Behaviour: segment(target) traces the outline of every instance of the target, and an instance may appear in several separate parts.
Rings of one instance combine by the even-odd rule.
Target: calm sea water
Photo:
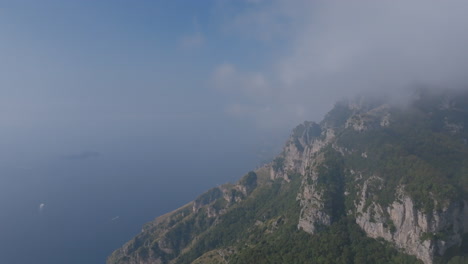
[[[54,264],[92,264],[104,263],[107,256],[140,231],[143,224],[190,201],[207,189],[228,181],[233,182],[249,170],[253,169],[258,161],[254,156],[245,153],[185,155],[164,153],[158,156],[128,159],[110,158],[105,155],[83,160],[56,159],[49,162],[19,166],[0,165],[0,263],[17,264],[35,263]],[[40,203],[45,204],[41,210]]]

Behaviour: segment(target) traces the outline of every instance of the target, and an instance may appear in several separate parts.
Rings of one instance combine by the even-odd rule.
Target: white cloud
[[[237,71],[234,65],[228,63],[224,63],[219,65],[214,69],[211,78],[212,83],[216,89],[225,90],[230,90],[235,88],[235,86],[232,82],[238,82],[237,77],[238,79],[237,72]]]
[[[192,48],[199,47],[203,45],[205,41],[205,39],[202,33],[200,32],[195,32],[195,33],[188,35],[184,36],[180,39],[180,43],[181,47],[186,48]]]
[[[376,1],[357,0],[353,1],[291,1],[277,0],[256,4],[235,15],[227,25],[241,37],[259,36],[266,41],[282,40],[287,45],[281,48],[281,52],[271,52],[273,66],[251,70],[243,70],[241,66],[235,67],[229,64],[219,65],[214,71],[213,78],[218,89],[236,94],[244,103],[227,107],[229,113],[236,115],[245,112],[257,112],[251,117],[274,121],[274,117],[301,122],[301,118],[319,120],[335,101],[362,92],[387,92],[395,94],[403,93],[413,84],[420,83],[446,87],[468,84],[468,76],[466,72],[468,65],[468,36],[465,31],[468,26],[468,2],[459,0],[437,1],[416,0]],[[271,111],[260,111],[268,104]]]
[[[224,63],[217,66],[214,70],[211,77],[211,82],[214,88],[231,93],[239,93],[250,98],[264,98],[270,95],[271,91],[271,86],[268,81],[266,76],[262,73],[258,72],[243,72],[238,70],[233,64],[228,63]]]
[[[193,32],[187,34],[183,36],[179,39],[179,45],[183,48],[189,49],[192,48],[196,48],[202,46],[205,42],[205,37],[200,28],[200,25],[197,18],[195,16],[192,21]]]
[[[232,14],[229,21],[224,25],[225,30],[231,31],[243,35],[266,41],[274,41],[296,33],[300,31],[302,20],[308,17],[310,7],[314,1],[306,0],[275,0],[271,1],[257,0],[247,0],[248,5],[243,11]]]
[[[320,13],[310,10],[313,17],[307,23],[302,34],[296,36],[290,54],[279,60],[280,67],[279,72],[285,85],[313,84],[322,87],[326,85],[343,86],[347,83],[347,88],[337,87],[341,91],[367,89],[375,90],[387,86],[403,86],[415,81],[429,82],[438,84],[449,83],[460,80],[465,63],[460,63],[468,54],[468,38],[463,33],[468,25],[468,20],[464,14],[468,11],[468,4],[457,1],[407,1],[377,2],[373,1],[331,2],[321,8]],[[461,81],[466,82],[465,77]]]

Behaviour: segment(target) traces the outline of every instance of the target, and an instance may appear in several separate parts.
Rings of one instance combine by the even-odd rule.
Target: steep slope
[[[305,122],[294,129],[281,154],[269,164],[255,172],[249,172],[235,185],[227,184],[208,191],[189,204],[146,225],[140,234],[110,256],[107,263],[419,263],[462,263],[467,260],[468,244],[468,131],[468,92],[431,92],[423,89],[408,105],[396,107],[377,100],[360,100],[338,103],[327,115],[321,123]]]

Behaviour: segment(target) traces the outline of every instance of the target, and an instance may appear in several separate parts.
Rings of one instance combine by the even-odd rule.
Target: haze
[[[0,4],[0,199],[0,219],[3,223],[0,254],[15,263],[26,263],[34,259],[44,263],[103,263],[105,256],[137,232],[144,222],[184,204],[206,189],[233,180],[276,155],[292,127],[305,120],[319,121],[337,100],[361,93],[389,94],[399,100],[405,97],[413,86],[422,84],[437,87],[465,88],[468,82],[468,17],[468,1],[306,1],[218,0],[196,1],[51,1],[6,1]],[[31,259],[16,254],[33,247],[37,241],[46,241],[39,252],[31,251]],[[76,260],[71,257],[87,249],[91,258]],[[64,239],[77,239],[76,247],[63,248]],[[52,252],[67,252],[68,256],[51,257]],[[90,241],[107,245],[98,249]],[[81,235],[65,230],[80,229]],[[30,245],[24,240],[30,236]]]

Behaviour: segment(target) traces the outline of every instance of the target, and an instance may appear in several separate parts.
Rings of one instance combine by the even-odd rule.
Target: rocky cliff
[[[317,264],[335,262],[339,259],[344,263],[413,263],[419,262],[413,256],[427,264],[466,261],[468,241],[468,160],[468,92],[433,92],[422,90],[405,106],[397,106],[377,100],[358,100],[338,103],[320,123],[305,122],[294,129],[283,150],[271,163],[256,171],[248,173],[236,184],[227,184],[208,191],[193,202],[146,225],[140,234],[110,256],[107,263],[253,263],[288,263],[289,257],[298,263],[314,260]],[[363,253],[371,248],[383,251]],[[338,253],[334,252],[337,246],[343,249]],[[264,255],[271,256],[270,261]]]

